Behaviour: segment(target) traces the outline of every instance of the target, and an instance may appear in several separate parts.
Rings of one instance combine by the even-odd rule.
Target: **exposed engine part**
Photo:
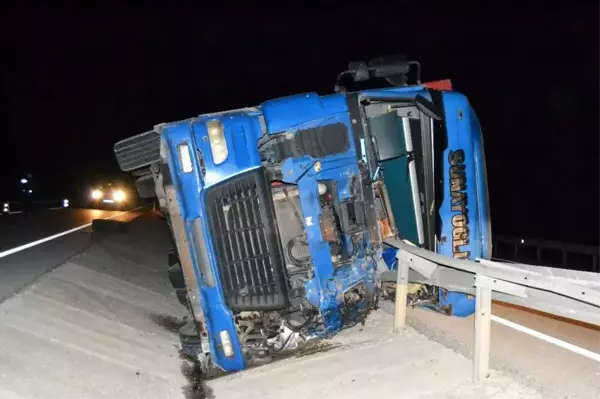
[[[281,184],[275,184],[271,186],[274,188],[272,195],[274,201],[285,199],[286,195],[290,197],[296,197],[300,194],[296,186],[290,185],[286,185],[279,183]],[[327,186],[322,183],[318,183],[318,189],[319,195],[323,195],[327,193]],[[282,188],[278,191],[277,188]]]
[[[413,283],[408,283],[408,296],[407,305],[410,306],[435,305],[437,301],[437,296],[434,287],[423,284]],[[383,298],[393,301],[395,300],[396,284],[395,282],[384,282],[382,285],[382,294]]]
[[[328,208],[326,213],[325,211],[322,215],[320,219],[321,229],[323,237],[326,241],[331,242],[337,241],[338,237],[337,236],[337,232],[336,227],[334,223],[333,215],[328,212],[333,210],[332,208]]]
[[[344,292],[343,299],[343,304],[340,310],[341,316],[345,323],[349,325],[354,325],[357,323],[363,323],[370,309],[372,304],[367,301],[367,293],[364,284],[361,283],[354,286]]]
[[[256,365],[271,361],[274,354],[294,350],[305,340],[304,335],[306,329],[315,323],[314,313],[306,307],[289,313],[284,319],[279,312],[241,312],[235,315],[235,321],[242,346],[249,363]]]
[[[291,239],[287,243],[286,248],[287,252],[286,253],[291,263],[295,266],[299,268],[304,269],[308,267],[311,263],[311,259],[308,244],[303,233]]]
[[[294,331],[287,327],[283,326],[278,336],[274,338],[268,340],[269,345],[271,345],[273,351],[278,352],[289,351],[297,349],[301,339],[300,333]]]
[[[335,267],[339,267],[349,263],[360,253],[363,243],[364,234],[362,228],[364,221],[364,203],[358,200],[354,197],[341,203],[337,197],[337,188],[334,181],[326,181],[322,183],[327,185],[327,193],[321,197],[321,213],[320,222],[323,238],[329,243],[331,255],[331,259]]]

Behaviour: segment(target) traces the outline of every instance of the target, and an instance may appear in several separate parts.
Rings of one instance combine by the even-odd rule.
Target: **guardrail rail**
[[[397,270],[382,273],[382,281],[396,281],[396,297],[394,331],[399,332],[405,326],[408,283],[417,283],[428,284],[459,292],[475,295],[476,299],[473,368],[473,376],[476,381],[489,375],[489,357],[491,321],[499,322],[507,326],[583,355],[600,362],[600,354],[592,352],[492,315],[491,311],[493,299],[600,326],[600,274],[596,273],[514,263],[505,263],[486,260],[467,261],[450,258],[406,243],[399,239],[388,239],[384,243],[398,249],[396,257],[398,262]]]

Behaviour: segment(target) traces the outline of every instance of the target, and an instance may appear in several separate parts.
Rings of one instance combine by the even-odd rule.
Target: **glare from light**
[[[63,202],[63,207],[65,208],[69,207],[69,201],[68,199],[64,199]]]
[[[125,200],[126,196],[124,191],[122,190],[115,190],[113,193],[113,197],[114,201],[119,202],[121,202]]]
[[[30,194],[33,192],[30,188],[28,191],[29,195]]]
[[[524,244],[525,240],[523,239],[521,239],[521,244]]]
[[[222,330],[220,333],[221,342],[223,350],[224,353],[226,357],[231,357],[234,355],[234,351],[232,343],[229,334],[227,330]]]
[[[101,217],[103,214],[104,213],[100,210],[96,209],[92,209],[90,212],[93,219]]]
[[[228,155],[228,150],[226,140],[224,134],[224,130],[223,126],[220,121],[214,120],[206,123],[207,130],[209,141],[210,146],[214,164],[217,165],[223,163],[227,159]]]
[[[101,190],[98,190],[96,189],[92,191],[91,195],[93,199],[97,200],[101,198],[102,198],[103,194]]]
[[[27,184],[28,182],[28,180],[24,178],[23,178],[20,180],[21,184]]]

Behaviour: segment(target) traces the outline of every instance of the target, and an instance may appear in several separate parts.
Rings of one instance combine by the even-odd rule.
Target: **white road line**
[[[63,209],[67,209],[67,208],[60,206],[62,207],[58,207],[48,208],[48,210],[56,210]]]
[[[577,346],[562,340],[542,333],[524,326],[491,314],[491,320],[508,327],[532,336],[570,351],[594,360],[600,363],[600,354]]]
[[[0,258],[2,258],[24,250],[38,245],[58,238],[63,236],[88,227],[92,225],[93,222],[91,222],[81,226],[47,237],[24,245],[1,252],[0,253]],[[115,218],[134,211],[138,210],[142,208],[142,206],[103,219],[107,220]]]

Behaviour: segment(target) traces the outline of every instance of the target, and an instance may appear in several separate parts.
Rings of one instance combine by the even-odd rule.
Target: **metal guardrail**
[[[572,244],[555,241],[532,239],[526,239],[501,235],[493,235],[493,258],[504,261],[530,263],[538,265],[551,266],[595,272],[600,272],[600,264],[599,260],[600,252],[600,247],[587,246],[578,244]]]
[[[382,274],[382,281],[396,281],[396,305],[394,331],[400,331],[405,325],[408,283],[413,282],[429,284],[455,291],[471,294],[475,294],[476,300],[473,370],[474,379],[478,380],[488,375],[491,320],[495,321],[579,353],[600,362],[600,354],[578,348],[574,350],[569,344],[492,315],[491,306],[493,299],[600,326],[600,274],[595,273],[521,264],[511,264],[482,260],[475,262],[455,259],[409,245],[398,239],[388,239],[384,243],[399,249],[396,257],[398,261],[397,271],[386,272]]]

